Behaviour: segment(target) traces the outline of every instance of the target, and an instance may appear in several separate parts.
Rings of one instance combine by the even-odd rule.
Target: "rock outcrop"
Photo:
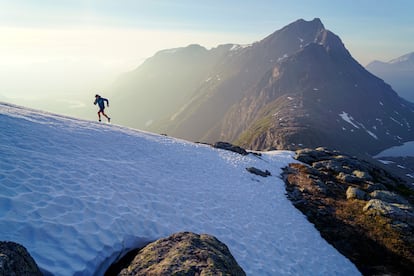
[[[250,167],[246,168],[247,171],[253,174],[258,175],[264,177],[271,176],[271,173],[267,170],[263,171],[257,168],[253,167]]]
[[[241,155],[245,155],[249,154],[244,148],[237,146],[227,142],[223,142],[219,141],[220,142],[216,142],[213,146],[215,148],[223,149],[226,150],[241,154]]]
[[[19,244],[13,242],[7,241],[0,241],[0,275],[9,276],[34,276],[38,275],[41,276],[42,274],[39,268],[35,262],[26,249],[26,248]]]
[[[194,233],[186,232],[180,232],[163,239],[161,239],[149,244],[138,252],[132,262],[126,268],[122,269],[119,275],[237,275],[245,275],[244,271],[237,263],[226,246],[214,237],[206,234],[199,235]]]
[[[355,264],[364,275],[388,274],[393,275],[414,275],[414,217],[413,198],[414,192],[400,179],[372,163],[323,148],[305,149],[296,151],[296,159],[304,163],[290,164],[284,171],[283,175],[286,185],[288,196],[295,206],[304,213],[320,232],[322,236]]]

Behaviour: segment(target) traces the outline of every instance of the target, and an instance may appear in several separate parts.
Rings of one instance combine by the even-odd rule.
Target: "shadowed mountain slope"
[[[227,44],[210,50],[194,45],[188,47],[160,52],[126,77],[129,81],[120,81],[117,85],[122,88],[117,95],[124,114],[131,114],[122,118],[121,123],[194,141],[213,142],[220,140],[230,141],[253,149],[310,147],[325,146],[350,152],[374,154],[386,148],[414,139],[414,134],[411,129],[414,121],[414,106],[397,95],[388,84],[370,73],[356,61],[352,57],[338,36],[325,28],[319,18],[311,21],[298,20],[277,31],[260,41],[246,46]]]

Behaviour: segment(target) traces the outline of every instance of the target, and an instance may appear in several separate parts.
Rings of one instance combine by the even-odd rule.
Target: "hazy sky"
[[[376,59],[385,61],[414,51],[414,1],[410,0],[337,0],[275,0],[271,1],[261,0],[244,1],[240,0],[214,0],[206,1],[184,0],[5,0],[0,0],[0,96],[35,98],[53,95],[92,94],[97,90],[105,89],[120,73],[136,68],[139,64],[159,50],[197,43],[209,48],[225,43],[247,44],[259,40],[290,23],[300,18],[311,20],[316,17],[320,17],[326,28],[339,35],[350,52],[363,66]]]

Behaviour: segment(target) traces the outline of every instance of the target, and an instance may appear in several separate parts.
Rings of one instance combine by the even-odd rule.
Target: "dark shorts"
[[[104,113],[104,109],[106,108],[102,107],[101,107],[98,112],[100,112]]]

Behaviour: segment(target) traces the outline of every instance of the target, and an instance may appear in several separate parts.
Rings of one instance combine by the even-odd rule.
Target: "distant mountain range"
[[[385,80],[387,82],[391,84],[394,89],[398,92],[400,96],[414,103],[414,52],[407,54],[402,56],[391,60],[387,62],[378,61],[374,61],[367,65],[366,67],[369,71]]]
[[[227,44],[208,50],[198,45],[191,45],[187,47],[160,51],[135,70],[122,77],[112,88],[112,111],[123,124],[190,140],[211,143],[220,140],[229,141],[253,149],[293,149],[299,147],[311,147],[324,146],[349,152],[375,154],[386,148],[414,139],[412,128],[414,124],[414,104],[404,100],[385,82],[372,74],[352,58],[339,37],[326,29],[318,18],[311,21],[298,20],[277,31],[260,41],[249,45]]]

